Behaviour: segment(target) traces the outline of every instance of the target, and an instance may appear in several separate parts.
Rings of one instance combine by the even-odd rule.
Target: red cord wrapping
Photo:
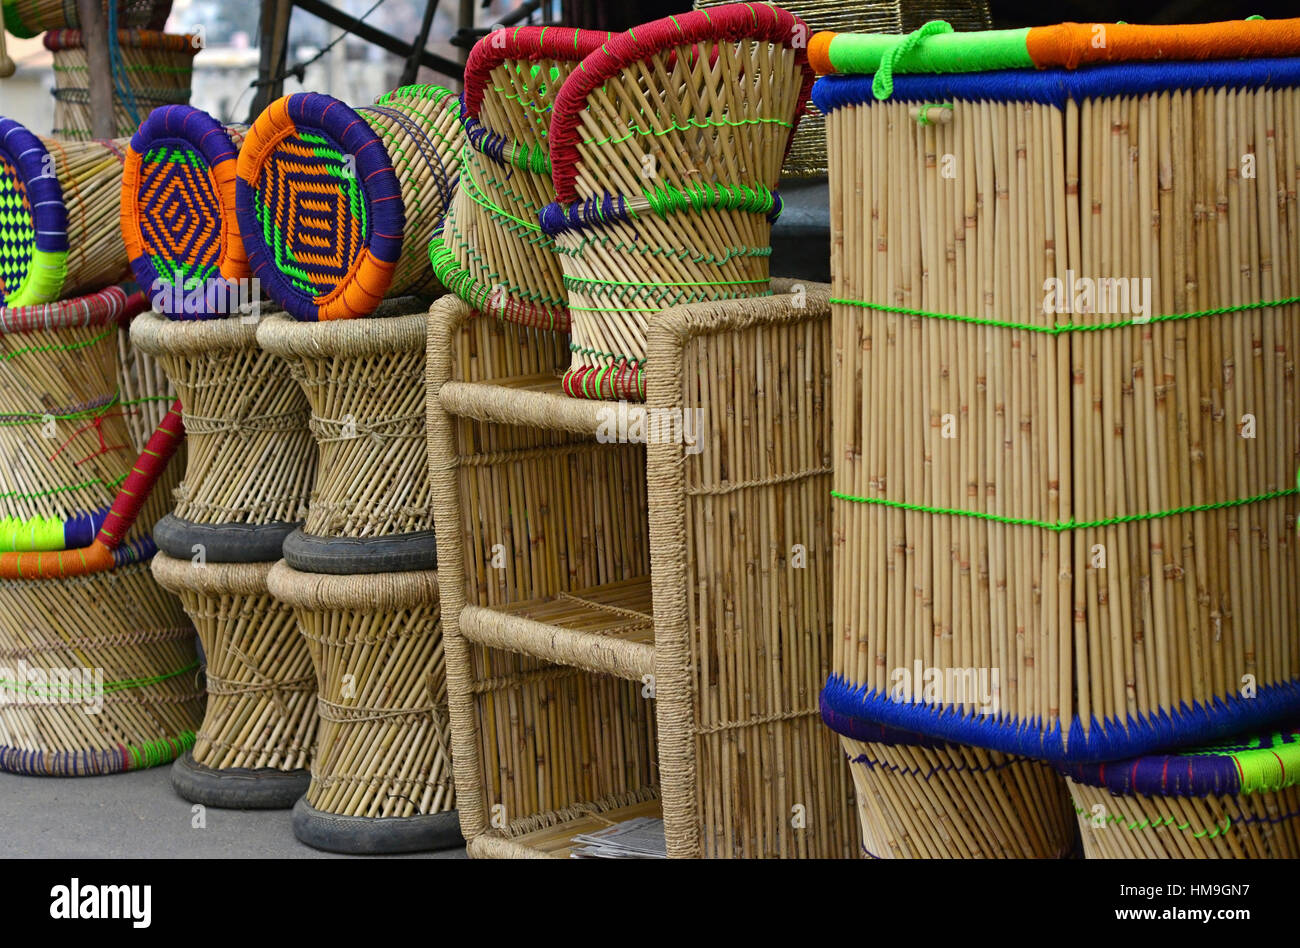
[[[610,39],[585,58],[564,84],[553,106],[549,140],[557,201],[565,205],[577,199],[575,183],[578,159],[579,119],[589,95],[625,67],[667,49],[702,41],[764,40],[796,50],[796,62],[804,73],[787,148],[808,101],[814,76],[808,64],[807,41],[812,33],[801,18],[779,7],[764,3],[735,3],[663,18],[640,26]]]
[[[479,40],[472,49],[467,59],[464,76],[464,110],[470,117],[478,118],[492,70],[507,60],[536,61],[542,59],[565,61],[580,61],[600,48],[601,44],[617,35],[611,32],[560,27],[521,26],[493,32]],[[505,32],[505,37],[497,36],[497,32]]]

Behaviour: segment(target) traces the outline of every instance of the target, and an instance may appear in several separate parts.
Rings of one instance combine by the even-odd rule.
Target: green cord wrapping
[[[710,184],[703,183],[686,188],[681,188],[666,184],[653,188],[645,189],[643,193],[653,213],[661,217],[687,210],[698,212],[709,210],[739,211],[749,213],[769,214],[777,205],[777,198],[771,190],[763,186]]]

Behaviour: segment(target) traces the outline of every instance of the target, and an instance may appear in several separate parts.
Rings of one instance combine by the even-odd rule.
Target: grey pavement
[[[319,852],[297,841],[292,832],[290,811],[235,811],[206,808],[204,828],[193,828],[192,805],[176,795],[170,785],[170,764],[142,771],[108,776],[73,778],[27,777],[0,772],[0,858],[154,859],[159,858],[362,858]],[[465,858],[464,848],[440,852],[379,858]]]

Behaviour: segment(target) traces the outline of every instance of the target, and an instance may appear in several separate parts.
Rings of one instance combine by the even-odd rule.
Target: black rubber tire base
[[[299,527],[284,539],[282,556],[291,568],[300,572],[343,575],[434,570],[437,566],[437,547],[433,530],[379,537],[356,538],[346,537],[323,537],[306,534]]]
[[[273,562],[281,558],[281,549],[286,539],[300,524],[281,522],[265,524],[198,524],[184,520],[168,512],[154,526],[153,535],[157,547],[169,556],[180,559],[190,559],[195,553],[194,546],[201,545],[207,560],[216,563],[256,563]]]
[[[196,763],[190,750],[172,764],[171,777],[172,787],[179,796],[191,802],[222,809],[254,810],[269,809],[290,809],[305,793],[310,782],[310,773],[307,769],[284,771],[267,768],[252,769],[236,768],[218,770]]]
[[[387,854],[446,850],[464,845],[457,811],[409,817],[391,817],[379,818],[335,815],[320,811],[311,806],[304,795],[293,807],[292,826],[295,837],[301,842],[318,850],[352,855]]]

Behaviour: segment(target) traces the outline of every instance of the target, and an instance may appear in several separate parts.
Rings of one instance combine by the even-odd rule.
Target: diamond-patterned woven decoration
[[[143,159],[137,198],[141,206],[140,226],[146,249],[160,277],[182,287],[189,285],[189,281],[206,281],[219,272],[221,214],[216,185],[209,168],[200,155],[185,142],[173,141],[152,146]]]
[[[26,277],[35,247],[35,235],[30,202],[25,184],[12,164],[4,157],[0,155],[0,306],[4,304],[9,295],[16,292]]]
[[[313,321],[363,316],[373,311],[391,287],[403,246],[406,218],[402,189],[386,148],[367,120],[338,99],[314,93],[297,93],[274,101],[251,126],[239,154],[235,187],[237,215],[251,271],[268,295],[298,320]]]
[[[155,302],[164,301],[163,313],[173,319],[203,319],[230,316],[229,293],[213,294],[214,289],[230,289],[227,282],[248,277],[249,273],[234,206],[236,157],[243,129],[223,126],[203,111],[183,104],[161,107],[149,115],[132,138],[124,165],[121,204],[122,235],[136,280]]]
[[[294,287],[314,297],[328,295],[345,279],[369,237],[366,204],[358,180],[337,143],[318,130],[301,129],[284,138],[261,166],[256,189],[256,214],[263,241],[274,251],[275,267],[288,276]]]

